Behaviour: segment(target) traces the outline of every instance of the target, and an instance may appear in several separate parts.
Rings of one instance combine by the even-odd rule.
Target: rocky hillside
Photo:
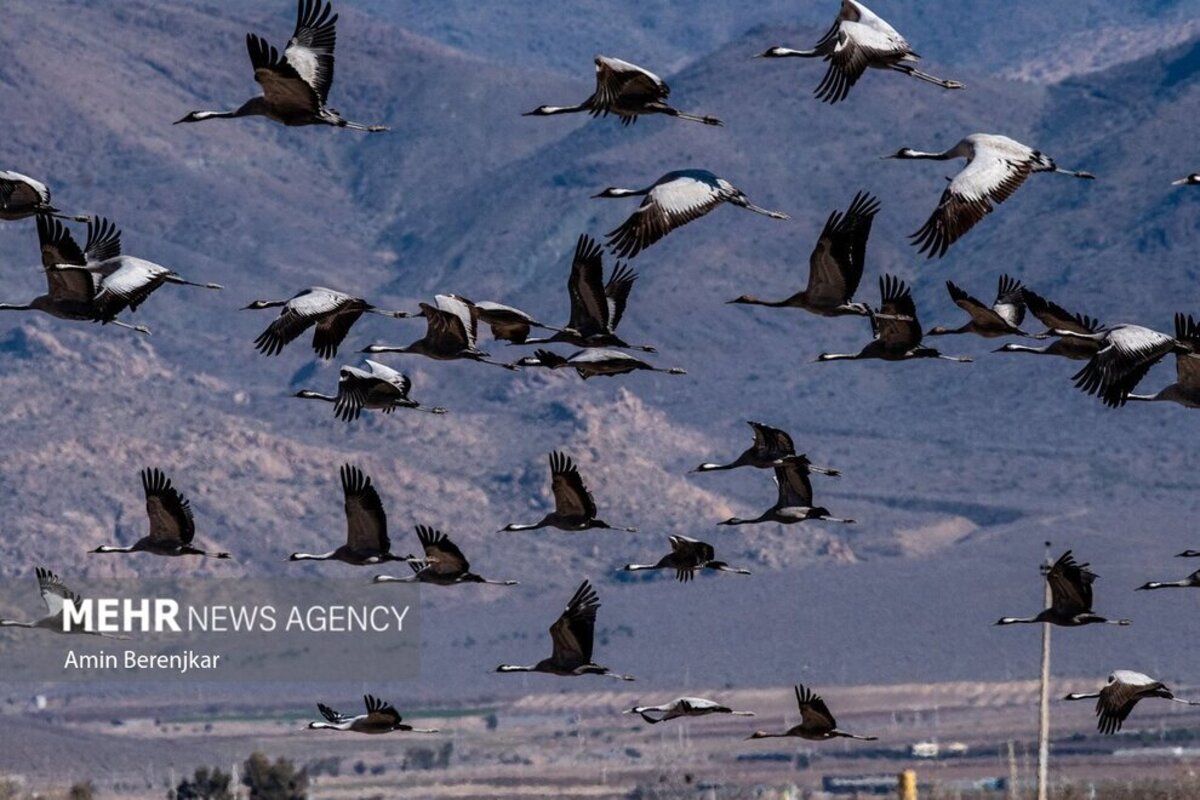
[[[388,507],[397,549],[414,549],[413,523],[435,524],[454,534],[482,574],[521,579],[519,589],[428,593],[426,670],[439,678],[405,690],[423,694],[526,690],[537,681],[479,679],[495,662],[540,657],[547,626],[575,584],[586,575],[602,586],[602,659],[655,684],[675,681],[686,668],[704,685],[778,683],[783,675],[842,681],[999,678],[1032,669],[1034,637],[986,627],[998,615],[1034,611],[1040,592],[1034,567],[1046,537],[1097,564],[1101,611],[1136,617],[1135,629],[1077,634],[1060,668],[1092,673],[1124,652],[1160,652],[1159,662],[1127,665],[1172,675],[1196,660],[1188,640],[1161,651],[1187,598],[1145,598],[1127,591],[1145,579],[1187,570],[1169,557],[1194,541],[1200,452],[1193,413],[1160,406],[1111,411],[1070,388],[1071,364],[989,353],[999,344],[970,338],[942,344],[977,363],[812,364],[818,352],[856,350],[870,334],[864,322],[725,305],[742,292],[784,297],[803,283],[807,255],[825,217],[863,188],[881,197],[861,299],[874,303],[881,270],[911,280],[926,325],[959,321],[942,285],[948,277],[986,298],[1002,271],[1099,318],[1167,326],[1174,311],[1200,311],[1195,261],[1200,196],[1167,185],[1200,165],[1193,143],[1200,46],[1194,41],[1056,82],[1000,79],[995,54],[979,63],[965,46],[929,63],[969,84],[952,94],[893,75],[871,74],[836,108],[812,100],[820,65],[747,59],[765,42],[802,41],[826,22],[823,6],[810,27],[750,27],[740,12],[697,14],[695,34],[663,42],[661,64],[687,63],[670,77],[677,105],[724,117],[725,129],[648,118],[627,129],[612,120],[520,117],[541,102],[576,102],[591,87],[548,57],[509,58],[515,35],[478,25],[476,38],[455,39],[463,9],[413,4],[411,20],[360,3],[342,12],[335,103],[348,117],[393,125],[389,135],[280,128],[255,119],[171,126],[191,108],[234,108],[255,90],[242,38],[251,29],[282,45],[293,17],[273,4],[54,2],[13,0],[1,31],[0,104],[7,111],[6,163],[49,180],[63,209],[107,214],[123,227],[125,250],[227,288],[221,293],[167,286],[136,314],[154,336],[12,312],[0,320],[0,458],[0,571],[25,582],[40,563],[73,577],[210,570],[250,576],[287,570],[286,553],[334,542],[344,530],[336,467],[351,459],[372,473]],[[565,321],[568,259],[579,233],[604,234],[633,210],[633,201],[589,199],[607,185],[643,186],[671,168],[710,168],[793,219],[782,224],[726,207],[666,239],[633,261],[640,275],[622,333],[658,345],[657,364],[687,367],[687,377],[634,375],[607,381],[389,356],[412,375],[417,399],[451,408],[445,417],[401,413],[343,425],[322,405],[289,398],[300,386],[332,392],[337,364],[315,364],[301,342],[269,360],[250,346],[271,315],[237,310],[255,298],[282,298],[315,283],[362,293],[383,307],[409,308],[438,290],[514,303],[549,321]],[[903,145],[936,150],[975,130],[1004,131],[1100,178],[1093,184],[1040,174],[940,262],[920,260],[905,239],[930,213],[953,166],[878,160]],[[687,474],[699,461],[738,454],[748,441],[745,418],[787,426],[814,461],[841,467],[844,477],[817,480],[818,500],[858,525],[717,529],[720,518],[758,513],[774,499],[764,473]],[[165,468],[194,503],[202,538],[239,554],[235,565],[85,556],[91,546],[139,537],[144,525],[137,470],[151,463]],[[504,523],[538,517],[548,507],[546,452],[559,447],[576,457],[609,520],[639,526],[640,534],[495,534]],[[753,568],[752,578],[721,576],[689,586],[617,579],[620,564],[654,558],[675,531],[711,540],[725,559]],[[32,223],[6,223],[0,230],[1,301],[20,302],[43,290]],[[365,343],[416,339],[420,322],[363,320],[337,362],[354,362]],[[1021,5],[1031,41],[1053,40],[1057,18]],[[1138,24],[1166,26],[1191,4],[1165,4]],[[670,618],[684,624],[662,642],[651,637]],[[1166,365],[1146,380],[1154,388],[1173,379]],[[496,356],[516,359],[523,350],[487,343]],[[368,572],[330,564],[327,569],[363,580]],[[602,47],[575,41],[571,55]],[[649,31],[673,28],[666,14]],[[612,35],[601,49],[624,52]]]

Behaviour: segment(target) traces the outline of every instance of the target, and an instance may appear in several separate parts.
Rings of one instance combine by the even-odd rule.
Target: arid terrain
[[[875,3],[912,41],[930,68],[968,85],[953,94],[894,75],[868,74],[845,103],[829,107],[809,96],[822,74],[817,63],[751,59],[771,44],[809,44],[827,28],[836,3],[575,2],[569,23],[549,0],[490,3],[339,0],[336,106],[351,118],[390,124],[389,135],[285,128],[257,119],[170,125],[191,109],[235,107],[257,90],[244,50],[247,30],[282,45],[294,20],[293,0],[8,0],[0,33],[0,104],[6,119],[2,167],[45,178],[64,211],[103,214],[122,227],[124,249],[226,290],[165,286],[134,315],[153,335],[11,311],[0,317],[0,579],[28,587],[30,602],[0,612],[20,617],[36,606],[34,568],[46,565],[83,592],[93,578],[326,574],[368,583],[372,569],[287,563],[288,552],[332,548],[345,532],[338,466],[359,463],[381,491],[396,551],[416,551],[416,523],[451,533],[480,573],[522,585],[422,589],[421,679],[384,685],[143,687],[0,685],[0,769],[42,787],[88,776],[124,797],[161,797],[169,781],[200,764],[234,765],[255,749],[306,763],[337,756],[340,774],[318,778],[319,797],[502,797],[627,795],[638,786],[816,786],[824,774],[885,774],[913,764],[901,756],[917,741],[966,742],[968,756],[914,764],[924,780],[1007,776],[1010,739],[1021,779],[1030,777],[1038,635],[991,625],[999,616],[1037,613],[1044,540],[1095,565],[1097,611],[1135,624],[1055,632],[1056,691],[1097,685],[1114,667],[1148,671],[1180,689],[1200,685],[1200,640],[1191,634],[1200,594],[1132,591],[1148,579],[1179,579],[1196,567],[1172,555],[1200,545],[1200,429],[1195,411],[1154,403],[1113,411],[1070,387],[1071,362],[993,353],[1002,341],[950,336],[938,345],[975,363],[813,364],[818,352],[857,350],[870,335],[866,321],[726,304],[741,293],[783,298],[802,287],[810,248],[828,214],[865,189],[881,198],[858,300],[876,303],[881,271],[911,282],[925,327],[965,321],[946,295],[947,278],[988,300],[1002,271],[1066,306],[1105,320],[1168,327],[1175,312],[1200,313],[1200,192],[1169,182],[1200,167],[1194,120],[1200,96],[1200,0],[1115,4],[1093,0],[966,1],[939,15],[914,0]],[[739,185],[756,203],[790,213],[786,224],[723,207],[634,259],[639,276],[620,333],[658,348],[651,360],[689,373],[578,380],[575,375],[384,355],[413,378],[415,399],[450,409],[444,416],[400,412],[341,423],[326,405],[292,398],[301,387],[333,392],[338,370],[370,342],[406,343],[421,335],[421,321],[363,318],[332,363],[315,360],[305,337],[272,359],[251,345],[274,313],[241,308],[323,284],[408,312],[438,291],[514,304],[551,323],[567,320],[566,271],[579,233],[601,237],[633,211],[633,201],[590,199],[606,186],[641,186],[679,167],[706,167]],[[879,160],[903,146],[941,150],[974,130],[1007,133],[1099,178],[1093,183],[1040,174],[939,261],[925,262],[906,241],[934,206],[953,165]],[[1083,703],[1054,707],[1058,776],[1187,773],[1194,712],[1139,706],[1131,734],[1100,742]],[[719,528],[718,521],[767,509],[775,489],[763,471],[689,474],[699,462],[734,458],[749,442],[748,418],[788,428],[813,461],[842,469],[841,478],[814,477],[817,501],[858,524]],[[626,128],[613,119],[521,117],[523,110],[587,97],[596,52],[643,62],[669,79],[677,106],[723,117],[722,129],[648,117]],[[548,656],[548,627],[583,577],[600,591],[596,659],[639,678],[634,691],[608,695],[612,683],[493,673],[494,665]],[[161,466],[193,503],[200,542],[235,553],[232,561],[88,555],[99,544],[129,544],[146,532],[139,469]],[[547,453],[560,448],[575,457],[606,518],[638,533],[497,533],[506,522],[536,520],[549,508]],[[351,706],[370,690],[448,731],[429,740],[341,738],[300,729],[321,697]],[[879,732],[881,742],[794,747],[741,741],[751,728],[785,724],[795,681],[822,691],[846,726]],[[752,576],[710,575],[690,584],[619,572],[623,564],[657,559],[675,532],[703,539]],[[616,712],[633,701],[707,692],[760,712],[759,719],[645,726]],[[0,224],[0,302],[23,302],[45,290],[32,222]],[[399,771],[409,748],[455,746],[444,769]],[[1185,754],[1112,756],[1111,749],[1158,747],[1160,738]],[[755,753],[803,753],[811,762],[740,760]],[[529,352],[487,340],[482,345],[505,362]],[[1167,362],[1145,379],[1152,392],[1174,379]],[[67,750],[78,760],[68,776],[57,760]]]
[[[719,698],[733,709],[755,711],[755,718],[715,717],[647,725],[636,716],[619,713],[641,702],[667,700],[635,691],[613,691],[607,682],[569,693],[541,692],[505,699],[482,697],[471,707],[432,706],[413,710],[405,717],[417,725],[440,728],[441,734],[359,737],[303,729],[310,717],[275,699],[253,704],[222,695],[151,702],[102,703],[79,692],[48,699],[46,709],[32,713],[28,702],[10,698],[0,724],[6,747],[0,758],[0,773],[28,777],[29,785],[50,789],[89,776],[100,791],[130,798],[162,798],[167,788],[202,764],[234,769],[253,750],[287,758],[314,771],[313,796],[320,798],[628,798],[641,788],[653,797],[703,797],[702,787],[712,787],[715,797],[738,797],[755,787],[818,789],[825,776],[884,776],[914,768],[922,784],[965,788],[977,781],[1016,775],[1019,782],[1032,780],[1037,685],[1029,682],[830,687],[822,691],[844,729],[879,736],[879,742],[745,741],[754,729],[779,730],[797,722],[790,686],[735,690],[696,686],[688,692]],[[1200,709],[1145,702],[1122,735],[1106,738],[1095,735],[1090,704],[1055,702],[1052,707],[1053,766],[1058,784],[1192,776],[1200,762],[1194,738],[1200,731]],[[81,756],[69,772],[51,769],[63,747]],[[1055,695],[1094,688],[1086,680],[1056,680]],[[914,757],[912,745],[934,742],[941,747],[939,758]]]

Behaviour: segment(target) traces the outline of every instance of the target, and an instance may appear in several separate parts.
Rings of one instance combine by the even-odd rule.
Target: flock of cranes
[[[656,353],[654,345],[627,343],[617,332],[638,276],[627,263],[679,228],[727,204],[779,221],[789,215],[758,206],[733,183],[703,168],[671,171],[641,189],[609,187],[594,198],[642,197],[637,210],[607,234],[603,246],[586,233],[579,236],[567,280],[569,320],[553,326],[514,306],[445,293],[411,311],[380,309],[362,297],[317,285],[283,300],[256,300],[246,310],[279,309],[279,314],[252,344],[263,356],[277,356],[312,327],[316,357],[333,360],[363,314],[425,321],[425,334],[405,345],[369,344],[361,353],[414,355],[444,361],[473,361],[514,371],[524,368],[573,369],[583,379],[642,371],[685,374],[682,368],[656,366],[630,352]],[[1086,362],[1073,378],[1078,388],[1115,407],[1136,401],[1167,401],[1200,409],[1200,323],[1180,312],[1172,335],[1134,324],[1104,325],[1087,315],[1068,311],[1004,274],[990,306],[947,280],[948,297],[969,316],[961,326],[922,329],[910,287],[894,274],[879,275],[879,306],[854,299],[864,276],[868,238],[882,203],[867,191],[858,191],[844,210],[830,213],[810,254],[807,287],[777,302],[743,294],[729,303],[800,309],[821,317],[866,316],[873,336],[857,353],[820,353],[816,361],[938,359],[964,363],[972,358],[946,355],[924,343],[925,337],[960,334],[1044,340],[1040,348],[1007,342],[998,351],[1050,355]],[[147,335],[150,330],[125,319],[165,283],[221,290],[218,284],[189,281],[167,267],[122,253],[121,229],[102,217],[62,214],[43,183],[14,171],[0,171],[0,220],[35,219],[47,292],[24,304],[0,304],[0,310],[36,310],[62,319],[112,324]],[[259,115],[288,126],[325,125],[367,132],[386,132],[386,126],[352,123],[326,104],[333,80],[337,17],[327,0],[299,0],[295,30],[283,52],[252,33],[245,40],[260,93],[232,111],[191,111],[177,123]],[[904,147],[885,159],[967,162],[946,186],[931,216],[910,238],[918,253],[937,259],[1039,171],[1092,179],[1091,173],[1060,168],[1047,154],[1002,135],[977,133],[938,153]],[[373,583],[410,582],[449,586],[466,583],[514,586],[518,581],[481,578],[451,537],[431,526],[415,525],[421,555],[393,553],[384,504],[370,476],[351,463],[340,468],[346,523],[345,542],[323,553],[292,552],[290,561],[337,561],[358,567],[405,561],[411,574],[374,576]],[[828,66],[814,93],[824,103],[842,102],[869,68],[893,71],[951,90],[963,85],[917,70],[918,56],[897,30],[856,0],[842,0],[838,19],[810,50],[770,47],[763,58],[820,58]],[[729,518],[720,525],[817,521],[853,524],[815,502],[811,474],[837,477],[839,470],[814,465],[785,431],[752,421],[753,445],[730,463],[700,463],[697,473],[746,468],[773,471],[777,501],[755,519]],[[720,127],[717,117],[680,111],[667,102],[671,90],[658,75],[627,61],[598,55],[594,94],[574,106],[541,105],[526,116],[615,115],[625,126],[648,114]],[[189,503],[160,468],[141,471],[149,532],[129,546],[100,546],[93,553],[231,558],[193,545],[197,526]],[[599,595],[585,579],[549,629],[553,653],[532,665],[500,664],[499,673],[528,672],[634,680],[593,661]],[[336,417],[350,423],[366,411],[447,411],[411,399],[412,381],[401,372],[375,360],[341,366],[336,395],[304,389],[296,397],[332,403]],[[637,531],[606,522],[571,456],[557,450],[548,455],[553,509],[536,522],[508,523],[500,531]],[[1067,552],[1046,573],[1053,604],[1033,617],[1002,617],[996,624],[1129,625],[1094,613],[1093,572]],[[1113,734],[1140,699],[1155,697],[1180,702],[1161,682],[1139,673],[1118,669],[1100,692],[1068,695],[1069,700],[1096,698],[1100,731]],[[685,535],[669,535],[670,551],[653,563],[625,565],[624,572],[667,570],[684,584],[703,571],[751,574],[716,558],[713,545]],[[368,693],[363,714],[351,717],[319,704],[322,718],[309,728],[372,734],[400,731],[435,733],[407,725],[392,705]],[[780,733],[754,732],[750,738],[793,737],[815,740],[876,738],[842,731],[820,695],[799,684],[794,689],[801,722]],[[48,615],[34,621],[0,620],[1,626],[61,631],[63,608],[80,600],[54,573],[39,567],[36,574]],[[685,716],[752,715],[704,698],[681,697],[671,702],[628,709],[651,725]],[[1169,355],[1176,358],[1178,381],[1154,394],[1133,393],[1152,366]],[[537,347],[533,355],[505,363],[479,347],[481,324],[496,342]],[[1140,590],[1200,586],[1200,571],[1180,581],[1148,581]],[[87,223],[82,249],[64,221]],[[1023,329],[1028,311],[1046,328],[1033,334]],[[618,260],[605,279],[604,249]],[[578,348],[569,356],[547,349],[556,344]],[[1200,185],[1200,175],[1190,175],[1175,184]]]

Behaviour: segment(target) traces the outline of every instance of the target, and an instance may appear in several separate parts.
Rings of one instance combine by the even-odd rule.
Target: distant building
[[[910,756],[914,758],[934,759],[938,757],[940,753],[940,747],[938,743],[933,741],[916,742],[910,746]]]
[[[962,742],[952,742],[943,746],[934,740],[915,743],[910,746],[909,754],[911,758],[926,759],[933,759],[943,757],[962,757],[968,753],[968,745]]]
[[[866,795],[894,796],[897,790],[897,777],[892,774],[882,776],[825,776],[822,781],[822,788],[824,792],[833,795],[861,796]]]

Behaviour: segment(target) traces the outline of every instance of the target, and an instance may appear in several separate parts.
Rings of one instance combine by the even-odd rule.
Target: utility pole
[[[1019,800],[1019,793],[1018,786],[1019,778],[1016,760],[1014,742],[1010,739],[1007,744],[1008,766],[1009,777],[1007,795],[1009,800]]]
[[[1049,720],[1050,668],[1051,625],[1043,622],[1040,682],[1038,752],[1037,783],[1037,800],[1048,800]],[[1051,542],[1045,541],[1045,558],[1041,571],[1043,575],[1047,574],[1052,564],[1050,557]],[[1050,608],[1052,604],[1052,596],[1049,582],[1044,580],[1044,608]]]

